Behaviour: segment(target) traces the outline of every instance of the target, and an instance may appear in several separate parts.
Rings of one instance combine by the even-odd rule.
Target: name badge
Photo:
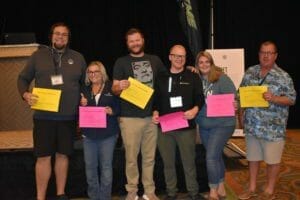
[[[170,97],[170,104],[171,108],[173,108],[182,107],[183,105],[182,101],[182,97],[180,96],[176,96],[178,97]]]
[[[62,75],[52,75],[51,77],[51,81],[52,85],[62,85],[63,83],[63,79]]]

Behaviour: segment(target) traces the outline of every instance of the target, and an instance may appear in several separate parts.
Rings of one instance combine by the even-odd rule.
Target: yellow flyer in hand
[[[33,88],[32,93],[33,94],[37,95],[38,97],[37,103],[30,107],[33,109],[47,111],[58,112],[60,99],[61,95],[61,90],[52,89],[38,88],[34,87],[36,88]]]
[[[121,94],[120,95],[121,98],[143,109],[144,109],[151,97],[154,91],[152,88],[142,83],[137,80],[130,77],[128,79],[129,83],[130,81],[130,85],[127,89],[123,90]]]
[[[240,97],[240,101],[241,107],[268,107],[269,105],[268,101],[266,101],[263,97],[263,93],[266,92],[267,92],[267,86],[247,86],[245,87],[240,87],[239,89]]]

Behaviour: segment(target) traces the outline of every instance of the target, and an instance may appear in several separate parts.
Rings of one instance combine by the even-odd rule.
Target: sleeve
[[[86,62],[83,56],[82,57],[82,63],[81,61],[82,71],[81,69],[82,73],[80,81],[80,85],[83,86],[85,85],[86,72],[87,66]]]
[[[246,72],[245,75],[243,77],[239,87],[242,87],[246,86]]]
[[[285,82],[287,83],[283,84],[282,83],[282,87],[280,93],[281,93],[280,95],[288,97],[293,103],[295,103],[297,94],[296,95],[296,90],[295,90],[292,78],[287,74],[286,75]]]
[[[113,113],[114,116],[119,116],[121,112],[120,99],[119,97],[114,95],[113,97],[112,106],[111,106]]]
[[[168,70],[161,60],[158,56],[154,56],[156,59],[157,69],[156,80],[154,82],[154,86],[153,103],[153,111],[160,111],[160,107],[161,103],[160,99],[161,97],[160,86],[162,79],[164,79],[167,75],[168,77],[169,72]]]
[[[249,79],[249,72],[251,68],[251,67],[247,69],[243,76],[241,83],[240,84],[238,89],[237,87],[237,95],[236,93],[238,103],[240,106],[240,97],[239,88],[242,87],[246,86],[248,85],[247,81],[248,82],[247,80]]]
[[[157,60],[157,66],[158,74],[166,74],[168,71],[166,67],[158,56],[156,56]]]
[[[35,59],[36,53],[34,53],[29,59],[22,71],[20,73],[18,77],[17,83],[17,87],[20,95],[22,96],[25,92],[28,92],[29,88],[30,85],[34,78],[35,74]]]
[[[236,89],[233,82],[228,76],[224,74],[225,75],[223,75],[220,77],[221,81],[221,93],[224,94],[228,94],[233,93],[235,96],[236,98]]]
[[[124,76],[124,74],[122,70],[122,64],[123,66],[121,59],[119,59],[121,58],[117,59],[113,67],[113,80],[121,80],[125,78],[126,79]]]
[[[241,83],[239,87],[242,87],[250,85],[250,82],[252,78],[253,80],[253,75],[254,75],[256,70],[255,67],[255,66],[253,67],[249,67],[245,72],[242,79]]]
[[[110,98],[109,104],[113,112],[113,116],[119,116],[121,112],[120,98],[118,96],[114,95],[111,89],[112,87],[112,83],[111,81],[107,81],[105,85],[105,91],[111,93],[113,95],[112,98]]]
[[[86,98],[88,102],[87,101],[87,106],[88,106],[92,105],[91,98],[91,94],[88,86],[84,85],[82,85],[81,87],[80,94],[81,92],[84,96],[84,98]],[[81,94],[80,97],[81,99]]]
[[[159,89],[160,76],[158,76],[157,79],[154,84],[153,100],[153,105],[152,107],[153,111],[159,111],[159,104],[160,106],[159,100],[160,96]]]

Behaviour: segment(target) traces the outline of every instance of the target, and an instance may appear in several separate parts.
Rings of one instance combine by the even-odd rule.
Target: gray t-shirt
[[[113,80],[122,80],[127,79],[131,77],[136,79],[148,86],[153,88],[154,84],[159,73],[164,73],[167,71],[165,67],[159,57],[154,55],[145,54],[141,57],[133,57],[129,55],[120,58],[119,57],[115,63],[113,73]],[[152,111],[153,97],[152,97],[144,109],[138,107],[131,103],[121,99],[121,116],[128,117],[146,117],[152,115]]]

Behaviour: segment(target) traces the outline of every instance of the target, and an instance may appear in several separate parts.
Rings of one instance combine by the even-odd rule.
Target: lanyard
[[[170,75],[168,82],[168,93],[171,93],[172,91],[173,90],[171,89],[176,89],[174,90],[173,91],[177,91],[179,89],[178,86],[182,84],[181,80],[182,78],[182,76],[179,77],[179,81],[177,78],[177,81],[175,76],[175,80],[173,83],[173,79]],[[171,87],[174,85],[175,88],[173,88]]]
[[[168,86],[168,92],[170,93],[172,90],[172,77],[169,77]]]
[[[260,86],[263,84],[266,79],[266,77],[270,74],[268,73],[262,78],[264,79],[260,80],[259,85]]]
[[[58,68],[62,67],[61,66],[61,62],[62,54],[61,52],[57,52],[52,50],[52,56],[53,62],[55,69],[55,74],[58,74]]]

